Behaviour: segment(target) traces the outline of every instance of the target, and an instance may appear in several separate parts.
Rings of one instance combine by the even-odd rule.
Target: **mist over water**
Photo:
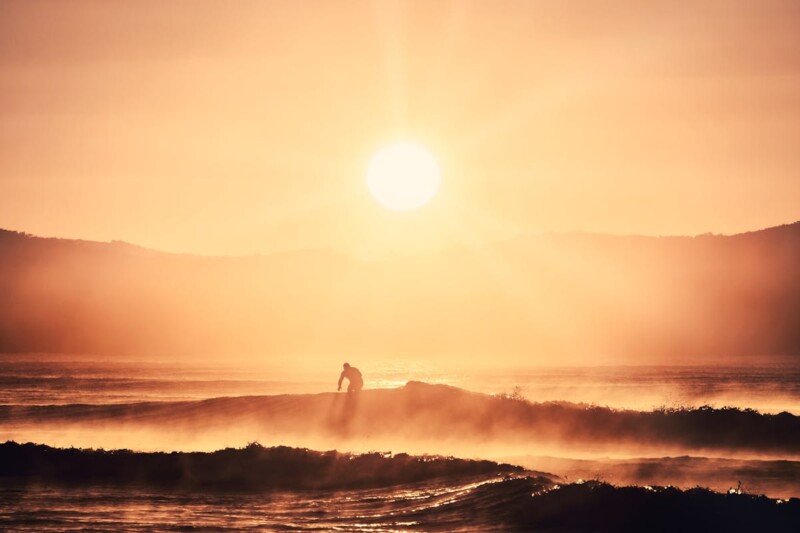
[[[112,530],[145,531],[163,530],[370,531],[614,531],[755,531],[794,532],[800,524],[800,501],[750,496],[734,489],[722,494],[698,488],[683,491],[672,487],[616,487],[597,481],[556,484],[551,477],[485,461],[478,463],[454,459],[382,455],[356,456],[288,449],[267,449],[252,445],[243,450],[226,450],[212,454],[138,454],[130,452],[55,450],[41,445],[0,444],[3,459],[18,459],[16,466],[4,462],[0,474],[28,471],[27,483],[0,485],[0,521],[16,531]],[[348,469],[349,463],[370,464],[376,468]],[[304,490],[286,488],[297,484],[313,484]],[[264,491],[272,483],[285,488]],[[251,483],[266,485],[253,492]],[[386,466],[397,474],[385,476]],[[331,465],[340,475],[331,477]],[[322,468],[322,477],[313,475]],[[300,468],[299,476],[290,469]]]
[[[648,410],[661,407],[726,406],[754,409],[764,413],[788,412],[800,415],[800,363],[785,360],[780,362],[745,365],[732,365],[509,367],[455,369],[431,364],[405,364],[383,363],[363,368],[368,389],[401,387],[409,381],[444,384],[486,394],[512,394],[536,402],[568,401],[623,409]],[[216,364],[106,362],[88,359],[76,361],[57,356],[40,355],[36,357],[7,355],[0,359],[0,405],[59,405],[81,403],[101,404],[130,402],[199,400],[228,396],[320,393],[334,390],[340,362],[331,360],[329,367],[299,370]]]
[[[66,451],[81,472],[102,472],[66,487],[58,469],[71,463],[61,459],[48,468],[40,459],[21,462],[38,466],[45,478],[0,485],[0,497],[10,504],[0,513],[0,521],[20,531],[57,531],[81,527],[104,529],[119,524],[130,530],[194,527],[216,530],[224,527],[281,530],[391,531],[396,530],[519,530],[520,524],[569,524],[572,514],[539,516],[540,499],[556,510],[597,500],[600,509],[669,504],[673,509],[712,508],[724,513],[713,520],[729,520],[737,531],[736,511],[745,518],[763,515],[782,527],[800,516],[795,503],[786,518],[777,518],[770,504],[724,493],[741,489],[775,498],[795,498],[800,492],[800,365],[787,361],[755,365],[448,368],[427,364],[359,364],[367,387],[358,397],[334,393],[341,361],[298,369],[201,363],[113,362],[45,355],[6,355],[0,362],[0,441],[33,442],[54,446],[161,452],[242,448],[249,443],[362,453],[378,450],[377,461],[388,461],[397,454],[444,454],[520,465],[530,472],[548,472],[546,479],[527,473],[485,474],[470,478],[449,474],[413,483],[394,474],[380,477],[387,486],[299,491],[284,487],[264,493],[214,494],[185,487],[177,492],[131,479],[125,472],[144,472],[139,466],[112,475],[90,452]],[[180,479],[195,480],[239,469],[248,450],[226,452],[234,461],[218,470],[185,470]],[[583,480],[605,480],[619,485],[674,486],[686,490],[640,488],[631,494],[596,481],[583,485]],[[637,530],[655,511],[621,525],[611,520],[605,530]],[[111,451],[103,460],[146,461],[145,454]],[[722,493],[690,492],[699,485]],[[346,483],[347,476],[328,476],[332,483]],[[122,522],[108,522],[108,513],[122,515]],[[176,470],[158,467],[153,475]],[[226,481],[247,492],[246,484]]]

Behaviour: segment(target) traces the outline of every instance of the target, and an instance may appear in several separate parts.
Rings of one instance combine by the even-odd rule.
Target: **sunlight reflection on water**
[[[14,531],[31,531],[124,530],[131,531],[182,530],[186,529],[216,531],[249,529],[254,530],[319,531],[396,531],[420,528],[427,513],[451,504],[483,484],[495,482],[487,480],[453,486],[441,486],[430,483],[409,487],[360,490],[341,492],[280,492],[219,494],[157,491],[114,487],[70,488],[38,487],[0,488],[0,523]],[[486,523],[483,529],[496,529],[501,526]],[[438,529],[435,523],[427,523],[425,530]],[[471,523],[467,529],[481,528],[481,524]]]
[[[570,401],[642,410],[658,407],[686,407],[703,405],[747,407],[766,412],[787,411],[800,414],[800,364],[781,364],[750,366],[633,366],[601,367],[539,367],[460,370],[416,363],[393,362],[360,365],[367,388],[398,388],[413,380],[450,385],[484,393],[516,393],[532,401]],[[0,360],[0,405],[14,405],[88,403],[126,403],[142,401],[165,401],[196,400],[225,396],[315,393],[335,391],[339,368],[301,372],[279,371],[257,368],[194,366],[171,364],[144,364],[7,359]]]

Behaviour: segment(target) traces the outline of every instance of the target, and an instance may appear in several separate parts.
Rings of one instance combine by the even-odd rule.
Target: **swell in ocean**
[[[111,445],[141,449],[141,435],[169,428],[169,434],[150,441],[151,449],[180,448],[181,436],[188,442],[213,442],[216,435],[224,440],[215,445],[239,444],[254,440],[270,444],[296,444],[339,449],[392,449],[473,455],[477,448],[494,448],[498,454],[531,453],[533,448],[599,452],[621,448],[637,451],[660,450],[725,454],[754,457],[795,458],[800,454],[800,417],[789,413],[768,414],[749,409],[698,407],[636,411],[565,402],[532,402],[515,397],[480,394],[448,386],[411,382],[398,389],[366,390],[357,395],[329,393],[294,395],[225,397],[199,401],[143,402],[120,404],[21,405],[0,405],[0,429],[9,439],[37,441],[36,437],[55,428],[66,440],[71,434],[76,442],[58,442],[54,444],[109,447],[101,438],[112,435],[117,439]],[[80,442],[80,435],[93,433],[94,442]]]
[[[682,490],[671,487],[619,487],[598,481],[558,484],[553,477],[505,464],[440,457],[378,454],[357,455],[286,448],[265,448],[257,445],[208,453],[137,453],[125,450],[109,451],[66,449],[8,442],[0,446],[0,492],[5,503],[0,509],[0,523],[17,531],[44,531],[74,529],[187,530],[261,529],[291,531],[334,530],[347,531],[526,531],[756,531],[792,532],[800,529],[800,499],[782,500],[747,494],[735,489],[722,494],[701,488]]]
[[[419,365],[373,364],[367,371],[368,388],[396,388],[411,380],[448,384],[468,390],[491,394],[515,392],[538,402],[569,400],[573,402],[607,406],[619,409],[650,410],[657,407],[697,407],[701,406],[753,408],[765,413],[789,412],[800,415],[800,366],[793,360],[755,365],[721,366],[628,366],[493,368],[465,369]],[[2,354],[0,358],[0,405],[90,404],[199,400],[226,396],[292,394],[304,394],[333,390],[337,373],[335,368],[297,371],[256,367],[230,367],[200,364],[111,362],[59,357],[55,355]]]
[[[634,410],[571,402],[531,402],[516,394],[485,394],[445,385],[411,381],[402,387],[366,390],[358,394],[333,393],[252,395],[180,400],[110,402],[92,401],[53,404],[9,403],[0,406],[0,440],[15,440],[0,446],[0,495],[6,504],[0,511],[0,523],[14,530],[40,531],[82,528],[101,530],[222,530],[227,529],[382,531],[396,530],[601,531],[796,531],[800,521],[800,456],[800,417],[790,412],[767,413],[745,408],[709,406]],[[355,452],[313,452],[306,448]],[[122,518],[109,523],[109,512]],[[448,455],[481,459],[454,459]]]

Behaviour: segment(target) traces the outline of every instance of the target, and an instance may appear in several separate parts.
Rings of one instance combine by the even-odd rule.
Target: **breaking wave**
[[[353,448],[352,443],[380,448],[382,442],[393,442],[409,451],[408,441],[435,443],[437,453],[466,453],[456,445],[470,443],[476,446],[490,442],[510,445],[590,443],[594,445],[614,443],[702,450],[730,450],[795,455],[800,448],[800,417],[789,413],[767,414],[748,409],[699,407],[637,411],[563,402],[534,403],[520,399],[475,393],[443,385],[409,382],[405,387],[364,391],[358,396],[330,393],[265,396],[226,397],[200,401],[152,402],[107,405],[85,404],[26,406],[0,406],[0,425],[11,427],[57,425],[61,429],[76,425],[109,428],[170,428],[170,432],[234,431],[243,427],[243,439],[275,443],[307,443],[316,447]]]
[[[418,482],[439,478],[456,479],[465,477],[519,474],[524,471],[521,467],[481,460],[468,460],[449,457],[378,453],[352,454],[334,451],[322,452],[282,446],[266,448],[254,442],[242,449],[230,448],[213,452],[135,452],[128,450],[100,450],[64,449],[30,443],[22,444],[10,441],[0,445],[0,477],[24,480],[76,484],[112,484],[194,488],[253,489],[347,489],[363,487],[379,487]]]
[[[0,446],[0,489],[7,504],[0,515],[3,524],[16,530],[68,529],[77,522],[88,529],[102,525],[108,510],[120,510],[118,527],[125,528],[127,519],[138,528],[162,529],[167,516],[172,530],[184,527],[214,529],[221,524],[234,528],[243,519],[250,525],[275,530],[325,530],[360,531],[413,530],[438,531],[670,531],[753,531],[792,532],[800,530],[800,499],[778,500],[732,490],[725,494],[701,488],[682,490],[670,487],[619,487],[597,481],[558,485],[548,476],[531,473],[511,465],[450,458],[376,454],[356,455],[282,447],[266,448],[254,444],[242,449],[228,449],[210,453],[137,453],[125,450],[106,451],[52,448],[48,446],[8,442]],[[41,499],[51,509],[45,517],[37,510]],[[162,513],[140,512],[157,504]],[[99,485],[103,490],[88,492],[81,487]],[[52,487],[65,485],[69,488],[60,492]]]

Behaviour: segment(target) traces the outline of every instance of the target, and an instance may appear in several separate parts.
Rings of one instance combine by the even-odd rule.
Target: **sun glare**
[[[374,155],[369,164],[367,172],[367,185],[371,195],[383,206],[394,211],[408,211],[417,209],[429,203],[437,193],[440,183],[440,170],[437,161],[429,151],[415,144],[402,142],[390,145],[383,148]]]

